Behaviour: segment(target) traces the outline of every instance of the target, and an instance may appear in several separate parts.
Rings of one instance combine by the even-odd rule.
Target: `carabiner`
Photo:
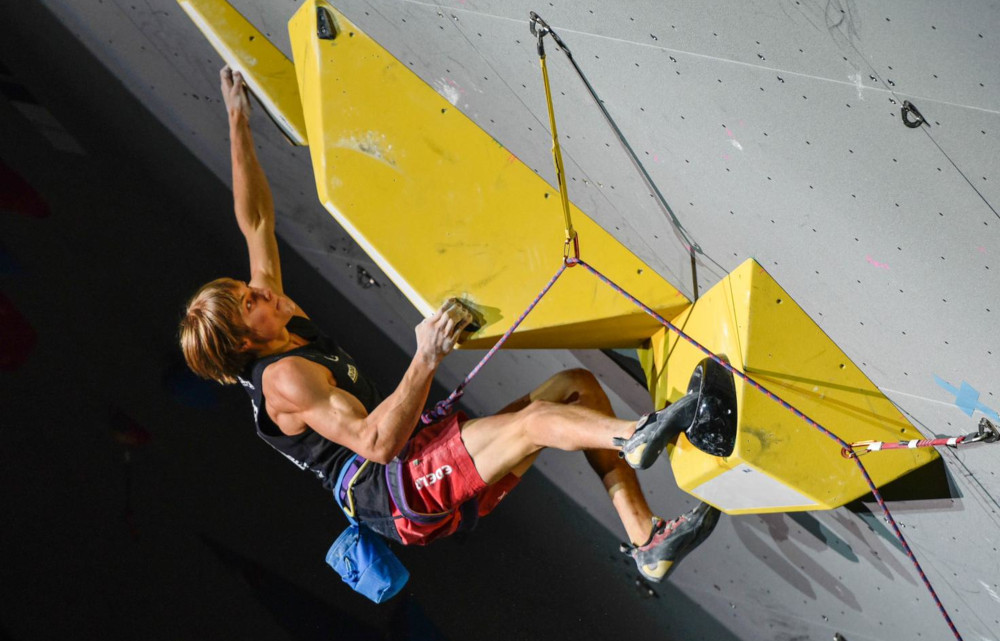
[[[977,442],[992,443],[1000,441],[1000,430],[988,419],[984,417],[980,421],[977,434],[966,436],[965,443]]]
[[[563,254],[564,262],[567,262],[571,266],[575,265],[580,258],[579,238],[576,231],[572,229],[572,235],[567,234],[567,236],[564,241]],[[575,260],[570,261],[570,248],[571,244],[573,249],[573,257]]]
[[[904,100],[903,105],[901,108],[901,115],[904,125],[910,128],[917,128],[924,124],[930,127],[930,126],[917,108],[908,100]],[[910,114],[913,114],[916,118],[916,120],[910,120]]]

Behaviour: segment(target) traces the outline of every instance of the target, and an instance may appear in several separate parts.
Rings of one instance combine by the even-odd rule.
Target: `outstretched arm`
[[[226,66],[220,72],[221,88],[228,115],[231,145],[232,179],[235,213],[239,227],[247,242],[251,272],[250,285],[257,287],[268,287],[277,293],[283,293],[280,265],[275,230],[275,217],[273,199],[267,179],[256,155],[249,121],[251,107],[242,75]]]
[[[416,326],[417,350],[401,381],[394,391],[369,414],[357,399],[337,387],[327,369],[315,363],[296,357],[282,358],[264,371],[263,384],[269,414],[285,435],[294,435],[311,428],[329,440],[339,443],[366,458],[379,463],[391,461],[401,451],[417,424],[426,401],[433,378],[442,359],[452,350],[459,335],[472,319],[471,314],[454,301],[449,301],[439,311]]]

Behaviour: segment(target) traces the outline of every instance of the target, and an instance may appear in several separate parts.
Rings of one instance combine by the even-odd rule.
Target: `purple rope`
[[[843,448],[850,448],[846,442],[831,431],[824,427],[747,375],[731,366],[684,332],[658,314],[594,268],[579,258],[570,257],[565,260],[564,265],[581,265],[603,282],[632,302],[667,328],[722,366],[727,370],[767,396],[836,442]],[[864,465],[858,457],[853,458],[856,463],[878,504],[882,509],[886,519],[918,573],[956,639],[962,641],[962,637],[953,622],[914,554]]]
[[[437,403],[433,409],[427,411],[421,416],[421,420],[425,425],[430,424],[447,416],[451,413],[453,406],[464,393],[464,389],[474,376],[478,373],[514,332],[528,315],[548,292],[563,273],[572,263],[564,261],[557,272],[548,282],[527,308],[456,388],[446,399]]]

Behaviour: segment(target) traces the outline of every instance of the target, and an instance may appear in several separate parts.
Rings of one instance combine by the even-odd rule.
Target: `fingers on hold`
[[[475,321],[475,317],[468,308],[464,305],[456,297],[451,297],[444,302],[432,320],[440,323],[447,335],[452,335],[457,336],[469,325]]]

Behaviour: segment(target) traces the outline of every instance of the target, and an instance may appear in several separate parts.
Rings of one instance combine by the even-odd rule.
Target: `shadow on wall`
[[[857,613],[864,609],[850,588],[826,569],[816,560],[816,556],[830,550],[852,564],[867,563],[887,579],[894,580],[898,578],[912,585],[918,585],[909,568],[900,563],[889,545],[900,546],[889,532],[880,533],[861,520],[854,519],[841,511],[831,512],[831,518],[851,535],[851,540],[846,540],[808,513],[773,514],[736,517],[732,519],[734,530],[749,552],[790,586],[808,599],[817,599],[817,590],[825,591]]]

